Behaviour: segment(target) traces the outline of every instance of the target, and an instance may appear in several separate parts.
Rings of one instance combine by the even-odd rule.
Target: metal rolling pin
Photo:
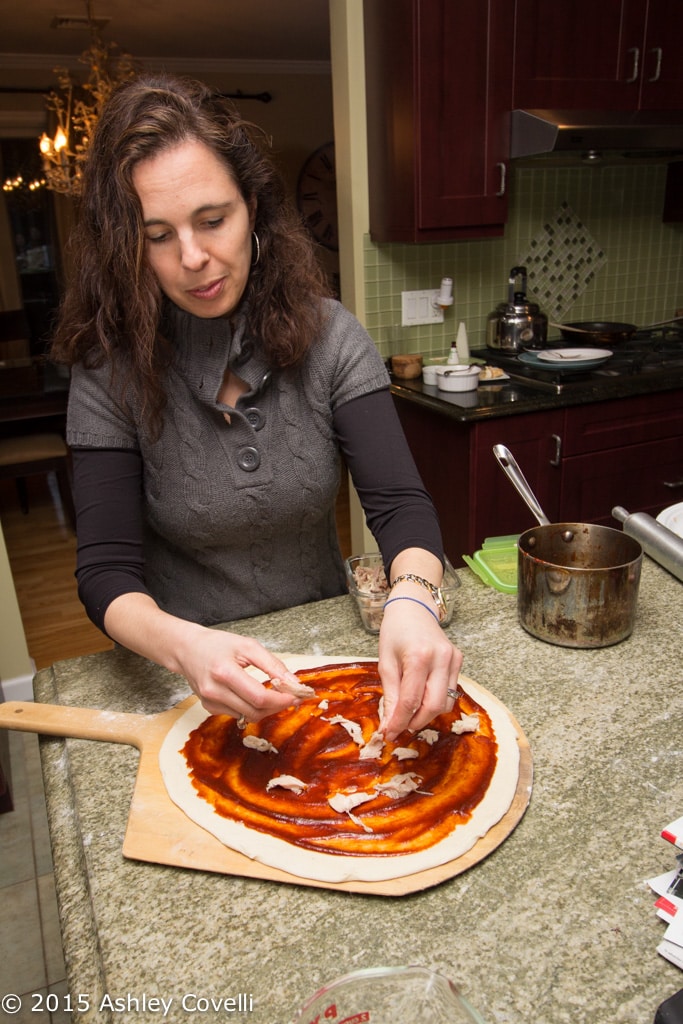
[[[683,539],[645,513],[630,514],[623,508],[618,506],[612,509],[612,516],[623,524],[623,531],[639,541],[645,553],[683,582]]]

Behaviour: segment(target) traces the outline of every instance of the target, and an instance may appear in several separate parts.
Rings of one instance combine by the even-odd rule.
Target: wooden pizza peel
[[[485,858],[507,838],[524,815],[531,796],[533,769],[529,745],[513,715],[508,715],[517,733],[520,752],[519,778],[512,804],[501,820],[465,854],[440,866],[398,878],[379,882],[347,881],[333,883],[304,878],[253,860],[229,848],[186,816],[169,797],[159,766],[159,750],[170,728],[199,699],[192,695],[171,709],[156,715],[144,715],[28,702],[12,701],[0,704],[0,727],[54,736],[128,744],[139,749],[140,758],[122,851],[125,857],[152,863],[293,884],[388,896],[398,896],[426,889],[458,875]],[[327,663],[355,660],[351,658],[296,658],[296,667],[292,666],[293,656],[280,655],[292,669]]]

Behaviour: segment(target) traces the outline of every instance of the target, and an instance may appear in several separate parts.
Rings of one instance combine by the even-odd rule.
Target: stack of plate
[[[657,515],[656,520],[662,525],[683,539],[683,503],[678,503],[664,509]]]

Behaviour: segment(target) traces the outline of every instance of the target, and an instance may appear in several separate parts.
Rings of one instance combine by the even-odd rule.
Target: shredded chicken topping
[[[267,784],[266,789],[268,791],[278,786],[298,794],[302,793],[307,787],[306,783],[295,777],[290,775],[281,775],[271,779]]]
[[[257,750],[263,752],[271,752],[277,754],[278,750],[274,745],[264,738],[248,734],[244,736],[242,742],[245,747]]]
[[[392,753],[399,761],[415,758],[419,756],[419,752],[417,749],[410,747],[396,747]]]
[[[272,688],[279,692],[288,694],[295,697],[305,698],[310,697],[315,695],[315,691],[313,687],[300,683],[296,683],[276,678],[270,680]]]
[[[468,732],[476,732],[478,729],[480,724],[479,715],[475,713],[470,715],[462,715],[460,719],[452,723],[451,731],[456,734],[462,734]]]

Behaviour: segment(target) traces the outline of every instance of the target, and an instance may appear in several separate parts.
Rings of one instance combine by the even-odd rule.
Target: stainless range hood
[[[683,112],[673,111],[603,112],[567,110],[516,110],[511,113],[511,158],[531,157],[549,153],[574,153],[579,154],[612,151],[643,154],[650,152],[675,153],[683,152]]]

